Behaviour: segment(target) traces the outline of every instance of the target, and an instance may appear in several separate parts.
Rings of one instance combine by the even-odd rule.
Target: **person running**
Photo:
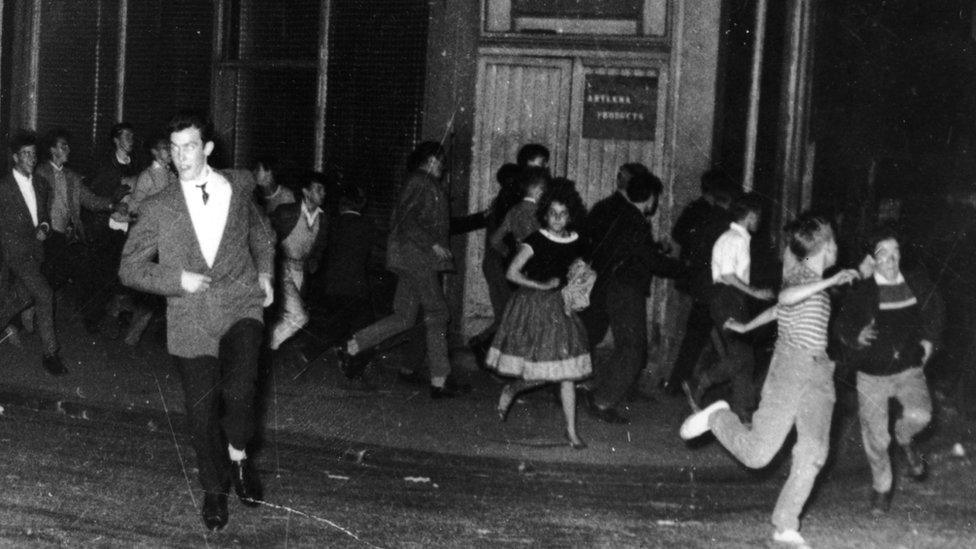
[[[577,233],[569,229],[586,215],[581,198],[570,186],[557,186],[547,191],[540,200],[537,216],[544,227],[528,236],[521,244],[507,271],[507,278],[520,287],[507,305],[486,361],[487,366],[502,375],[519,378],[503,387],[496,410],[503,422],[514,399],[521,392],[554,382],[560,384],[560,397],[566,421],[566,434],[571,448],[580,449],[587,447],[576,431],[575,416],[575,381],[588,376],[592,370],[586,335],[581,319],[566,309],[560,289],[566,284],[571,264],[583,256],[582,241]]]
[[[799,516],[828,454],[831,418],[835,399],[833,380],[834,364],[827,356],[827,331],[831,305],[826,289],[849,283],[859,276],[857,270],[845,269],[825,280],[821,275],[836,263],[837,250],[833,232],[828,220],[806,212],[786,227],[790,251],[797,260],[784,278],[784,287],[779,294],[777,304],[745,324],[730,318],[724,327],[740,334],[775,320],[779,321],[778,333],[773,356],[751,427],[745,425],[722,399],[688,417],[680,428],[680,437],[688,441],[711,431],[719,442],[741,462],[752,469],[766,466],[779,451],[794,426],[797,432],[789,476],[780,494],[772,515],[775,528],[773,541],[800,546],[806,544],[799,532]]]
[[[900,240],[894,227],[888,226],[876,230],[869,240],[874,268],[873,276],[856,286],[843,302],[833,332],[849,353],[848,359],[857,371],[858,412],[864,445],[872,473],[871,512],[880,515],[889,510],[892,493],[892,470],[889,449],[891,441],[889,417],[889,400],[893,398],[900,403],[902,411],[894,426],[895,437],[906,458],[909,478],[920,482],[926,475],[926,464],[912,444],[912,439],[928,425],[932,416],[932,403],[923,369],[940,342],[944,320],[944,304],[934,286],[921,269],[902,273]]]

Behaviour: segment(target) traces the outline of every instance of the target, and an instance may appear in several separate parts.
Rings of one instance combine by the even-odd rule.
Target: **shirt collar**
[[[65,165],[59,166],[52,161],[49,161],[49,163],[56,172],[60,172],[64,170],[64,166]]]
[[[307,205],[304,200],[301,203],[301,209],[302,213],[306,220],[309,226],[312,226],[318,217],[322,212],[321,208],[317,207],[313,212],[309,212]]]
[[[751,240],[751,235],[749,231],[745,227],[740,224],[736,222],[730,222],[730,229],[734,230],[740,234],[748,240]]]
[[[522,198],[524,199],[522,200],[527,201],[532,203],[536,203],[538,202],[537,198],[529,196],[526,196]]]
[[[211,168],[207,164],[203,169],[197,179],[186,181],[180,179],[180,183],[186,188],[193,186],[199,187],[208,183],[212,172]]]
[[[12,170],[16,181],[21,185],[26,185],[31,184],[32,180],[32,176],[26,176],[16,169]]]

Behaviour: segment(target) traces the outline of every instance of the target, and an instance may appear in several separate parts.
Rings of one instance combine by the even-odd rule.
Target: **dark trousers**
[[[78,294],[83,301],[79,304],[87,317],[91,308],[90,301],[97,288],[96,273],[91,262],[91,254],[87,245],[77,241],[73,242],[63,233],[52,231],[50,235],[44,242],[45,260],[43,267],[44,274],[53,290],[57,291],[64,287],[70,280],[77,286]]]
[[[719,351],[720,359],[718,364],[706,373],[707,380],[713,384],[729,379],[732,385],[732,410],[744,419],[755,406],[755,389],[753,379],[755,364],[754,350],[751,342],[739,334],[721,329],[725,322],[730,318],[742,322],[749,322],[748,296],[731,286],[717,283],[712,290],[709,306],[712,322],[717,327],[723,349]]]
[[[711,331],[714,325],[711,318],[708,301],[695,298],[692,303],[683,339],[676,359],[667,383],[672,387],[677,387],[684,381],[688,380],[693,376],[695,368],[708,342]]]
[[[253,319],[244,319],[234,324],[221,338],[217,357],[201,356],[192,358],[174,357],[183,384],[187,426],[198,464],[200,482],[205,492],[224,493],[228,490],[231,478],[228,444],[239,450],[246,449],[255,432],[256,405],[255,398],[259,355],[263,329],[262,323]]]
[[[116,300],[127,291],[119,282],[118,275],[121,255],[126,239],[126,232],[107,229],[97,231],[98,235],[93,241],[90,251],[90,259],[92,282],[92,290],[89,302],[86,306],[86,318],[92,321],[100,320],[108,308],[111,301]],[[113,311],[115,315],[119,311]]]
[[[13,257],[8,261],[9,273],[14,277],[13,284],[19,283],[22,289],[26,291],[26,295],[33,303],[35,310],[36,327],[43,346],[44,354],[54,354],[59,348],[55,331],[54,316],[54,294],[42,272],[42,264],[32,257],[20,258]],[[24,307],[20,296],[0,296],[4,304],[0,306],[0,330],[7,326],[10,322]]]
[[[595,361],[594,378],[591,386],[596,404],[601,408],[607,409],[616,407],[627,396],[646,360],[647,333],[646,320],[646,297],[642,291],[617,281],[611,277],[602,284],[598,282],[591,293],[591,305],[581,316],[588,333],[591,353],[605,336],[608,328],[612,329],[614,344],[613,352],[607,359]]]

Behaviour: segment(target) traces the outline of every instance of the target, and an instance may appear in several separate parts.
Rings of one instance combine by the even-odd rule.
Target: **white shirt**
[[[32,220],[34,226],[37,227],[39,223],[37,199],[32,183],[32,176],[25,176],[14,168],[13,173],[16,182],[29,210]]]
[[[312,227],[315,223],[318,217],[322,212],[321,208],[318,207],[312,212],[309,211],[307,205],[303,199],[301,206],[301,211],[309,228]]]
[[[751,236],[747,229],[736,222],[732,222],[729,229],[722,234],[713,246],[711,258],[711,265],[712,279],[714,283],[721,283],[721,276],[732,274],[736,276],[746,284],[750,284],[750,269],[751,261],[750,246]]]
[[[222,176],[206,166],[199,179],[191,181],[179,181],[188,207],[193,228],[199,244],[201,252],[209,267],[213,267],[228,217],[232,191],[230,183]],[[208,201],[204,204],[201,187],[204,183]]]

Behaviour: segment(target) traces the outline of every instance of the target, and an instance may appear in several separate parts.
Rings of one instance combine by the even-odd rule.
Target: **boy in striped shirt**
[[[761,468],[768,464],[782,446],[787,436],[795,425],[797,432],[790,472],[773,511],[774,541],[797,546],[806,544],[799,532],[799,516],[828,453],[831,418],[835,397],[833,382],[834,363],[827,357],[827,331],[830,314],[830,301],[826,291],[830,287],[849,283],[859,276],[856,270],[843,270],[828,279],[822,278],[823,272],[836,264],[837,247],[830,224],[823,218],[806,213],[786,227],[790,252],[797,258],[784,278],[784,287],[779,294],[777,303],[746,324],[731,320],[725,323],[725,329],[742,333],[774,320],[778,321],[778,335],[774,352],[751,428],[745,426],[724,401],[719,401],[689,417],[681,426],[680,435],[685,441],[697,437],[710,430],[724,447],[748,467]]]

